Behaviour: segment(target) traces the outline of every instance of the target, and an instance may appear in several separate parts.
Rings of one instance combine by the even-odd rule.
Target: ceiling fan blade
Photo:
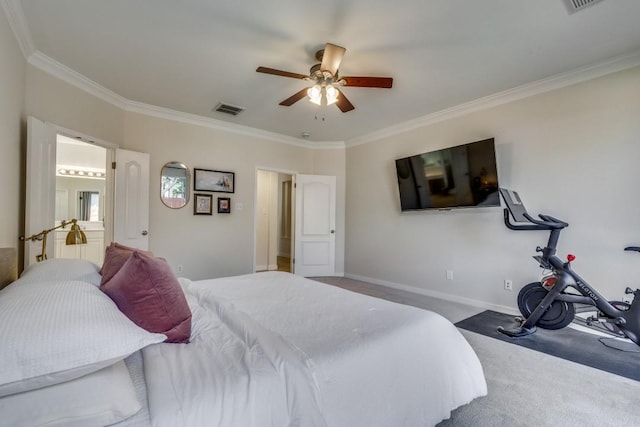
[[[286,106],[290,106],[296,102],[300,100],[306,96],[308,88],[304,88],[290,97],[286,99],[279,103],[279,105]]]
[[[279,70],[271,68],[259,66],[256,70],[258,72],[262,73],[275,75],[299,79],[304,79],[309,77],[306,75],[291,72]]]
[[[348,77],[341,77],[341,79],[345,81],[345,86],[358,87],[385,88],[391,88],[393,83],[393,78],[387,77],[355,77],[352,76]]]
[[[327,43],[324,49],[320,70],[324,71],[328,71],[335,76],[338,70],[346,50],[345,48],[329,43]]]
[[[339,95],[337,99],[336,104],[340,110],[344,113],[345,113],[354,109],[355,108],[351,102],[347,99],[343,92],[338,89]]]

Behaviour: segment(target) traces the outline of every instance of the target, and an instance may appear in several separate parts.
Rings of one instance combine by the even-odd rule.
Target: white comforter
[[[183,283],[193,314],[192,342],[186,345],[156,344],[143,350],[144,362],[152,424],[158,426],[401,426],[430,426],[449,416],[450,411],[486,393],[486,385],[481,366],[474,352],[453,324],[437,314],[343,290],[286,273],[269,272],[226,278]]]

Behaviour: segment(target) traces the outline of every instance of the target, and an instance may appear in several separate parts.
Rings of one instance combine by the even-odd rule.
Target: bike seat
[[[630,246],[623,249],[626,251],[631,251],[640,252],[640,246]]]

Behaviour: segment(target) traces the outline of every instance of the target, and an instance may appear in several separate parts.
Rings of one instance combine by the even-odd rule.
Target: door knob
[[[330,233],[333,234],[335,233],[335,230],[331,229],[333,230],[330,230]]]
[[[147,230],[144,230],[140,233],[144,236],[147,236],[148,235],[148,231]]]

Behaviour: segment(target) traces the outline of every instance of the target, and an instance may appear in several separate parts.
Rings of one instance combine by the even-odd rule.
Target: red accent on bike
[[[554,276],[548,276],[548,277],[542,279],[542,284],[545,289],[550,290],[556,284],[557,280],[558,279]]]
[[[574,261],[576,259],[575,255],[572,254],[568,254],[567,256],[567,260],[570,262]]]

